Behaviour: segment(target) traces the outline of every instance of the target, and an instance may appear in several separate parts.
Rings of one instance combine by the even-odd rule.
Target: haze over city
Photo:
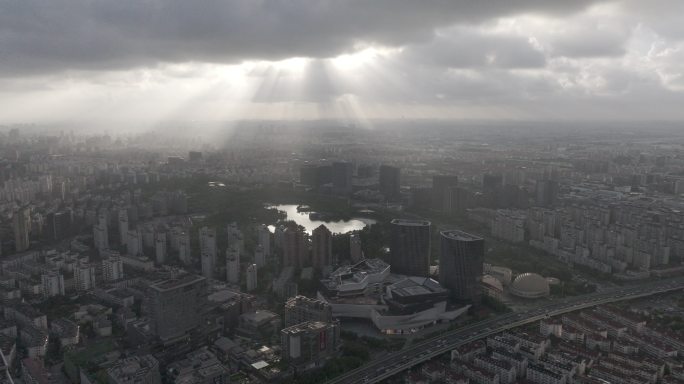
[[[0,384],[684,384],[684,2],[675,0],[627,1],[455,0],[200,0],[0,0]]]

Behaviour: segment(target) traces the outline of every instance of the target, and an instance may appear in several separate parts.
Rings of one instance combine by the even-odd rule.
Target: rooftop
[[[446,231],[441,231],[440,233],[442,237],[453,240],[464,241],[476,241],[483,240],[481,237],[467,233],[463,231],[457,230],[450,230]]]
[[[394,225],[409,226],[418,226],[423,227],[432,225],[431,224],[431,222],[426,220],[420,220],[400,219],[393,219],[390,223]]]
[[[150,288],[159,291],[166,291],[176,289],[185,286],[193,284],[205,280],[205,277],[191,274],[188,274],[181,277],[163,280],[158,281],[150,284]]]
[[[423,295],[433,293],[445,292],[446,290],[440,286],[438,282],[430,278],[420,277],[409,277],[389,286],[389,288],[392,292],[392,295],[403,296],[405,297]]]

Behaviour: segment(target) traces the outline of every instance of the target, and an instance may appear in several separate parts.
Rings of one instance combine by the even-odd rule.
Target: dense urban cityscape
[[[684,384],[684,0],[641,0],[0,0],[0,384]]]
[[[236,134],[225,143],[170,141],[151,150],[146,136],[34,132],[9,126],[2,134],[2,317],[1,347],[6,381],[143,383],[390,382],[427,383],[592,383],[596,382],[677,383],[684,380],[681,356],[684,346],[684,277],[683,134],[666,130],[626,137],[603,129],[577,135],[540,128],[508,129],[482,124],[477,128],[423,128],[419,133],[403,122],[372,130],[253,125],[248,136]]]

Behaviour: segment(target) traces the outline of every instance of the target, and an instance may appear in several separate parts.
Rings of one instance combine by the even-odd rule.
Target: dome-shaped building
[[[550,292],[549,282],[543,277],[535,273],[524,273],[517,276],[510,287],[510,293],[518,297],[534,299],[548,296]]]

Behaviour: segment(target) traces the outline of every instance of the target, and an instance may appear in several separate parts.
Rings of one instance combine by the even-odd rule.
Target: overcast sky
[[[77,121],[126,123],[135,122],[155,123],[179,120],[292,119],[338,118],[353,119],[392,118],[582,119],[587,120],[683,120],[684,109],[684,0],[633,0],[615,1],[565,0],[197,0],[0,0],[0,124],[28,122],[44,123]]]

